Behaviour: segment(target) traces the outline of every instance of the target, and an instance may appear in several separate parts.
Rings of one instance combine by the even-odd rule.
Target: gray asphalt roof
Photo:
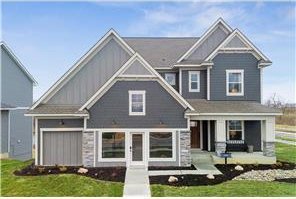
[[[191,48],[194,43],[200,38],[196,37],[183,37],[178,38],[160,37],[151,38],[147,37],[122,37],[127,43],[130,46],[137,52],[142,55],[145,60],[153,67],[167,67],[171,66],[176,63],[179,58],[187,51]]]
[[[79,108],[82,106],[78,106],[60,105],[46,105],[42,104],[44,105],[40,105],[34,109],[27,112],[27,114],[88,114],[87,110],[79,111]]]
[[[210,101],[198,99],[187,99],[187,100],[192,106],[196,110],[192,112],[203,113],[281,113],[280,109],[271,108],[261,104],[257,102],[249,101]],[[191,112],[193,111],[188,111]]]

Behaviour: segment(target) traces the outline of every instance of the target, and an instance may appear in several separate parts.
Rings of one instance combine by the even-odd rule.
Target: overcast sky
[[[193,3],[109,3],[91,2],[87,3],[71,2],[63,3],[59,2],[43,3],[34,2],[30,3],[15,2],[11,3],[5,2],[2,6],[2,32],[1,39],[5,41],[39,83],[34,90],[34,101],[38,98],[112,27],[122,36],[201,36],[206,30],[217,18],[222,17],[234,28],[238,28],[268,57],[273,61],[273,65],[264,70],[264,100],[276,93],[288,102],[295,102],[295,3],[260,2],[238,3],[231,2],[223,3],[203,3],[199,2]]]

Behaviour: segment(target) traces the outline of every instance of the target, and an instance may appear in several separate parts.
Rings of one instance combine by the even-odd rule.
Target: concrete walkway
[[[125,182],[124,186],[123,197],[141,197],[141,198],[145,197],[149,197],[151,196],[150,189],[148,173],[147,169],[143,168],[128,168],[126,172]]]

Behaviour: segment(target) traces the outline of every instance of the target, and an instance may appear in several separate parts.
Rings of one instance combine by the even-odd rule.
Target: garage
[[[41,157],[41,161],[43,165],[66,165],[71,166],[82,165],[82,131],[53,131],[47,130],[49,131],[42,131],[41,133],[42,145],[41,149],[42,151],[43,157]]]

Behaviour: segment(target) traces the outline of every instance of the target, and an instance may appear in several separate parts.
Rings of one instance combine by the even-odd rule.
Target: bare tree
[[[271,97],[266,101],[266,105],[270,107],[282,109],[283,113],[284,113],[286,109],[286,105],[285,101],[278,95],[279,94],[273,93]]]

